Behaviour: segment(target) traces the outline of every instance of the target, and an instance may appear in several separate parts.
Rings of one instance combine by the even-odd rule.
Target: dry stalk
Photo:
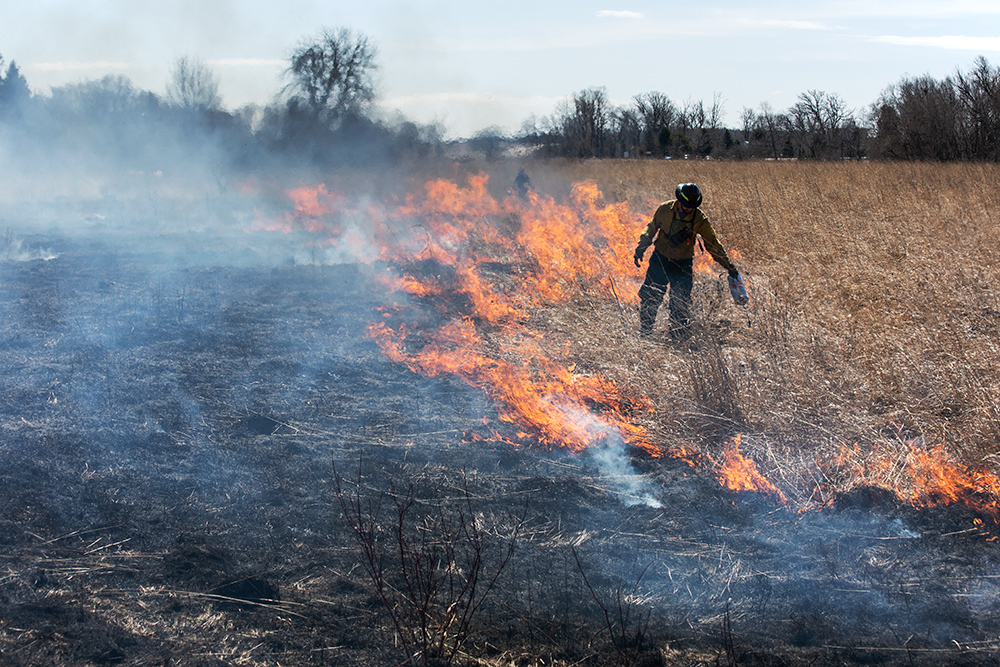
[[[643,642],[647,633],[652,610],[648,608],[644,614],[637,603],[640,598],[638,592],[641,582],[652,563],[647,564],[639,574],[630,592],[624,592],[621,585],[614,590],[613,609],[610,603],[606,603],[589,581],[579,555],[575,547],[571,548],[577,567],[586,587],[601,610],[609,637],[617,659],[616,664],[626,667],[637,664],[643,653]]]
[[[727,601],[726,610],[722,622],[722,645],[725,658],[725,663],[726,667],[737,667],[738,663],[730,620],[730,615],[729,604]],[[716,665],[724,664],[720,661],[721,656],[716,659]]]

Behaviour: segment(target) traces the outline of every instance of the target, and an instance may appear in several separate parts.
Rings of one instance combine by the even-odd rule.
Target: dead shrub
[[[469,641],[477,615],[513,556],[525,519],[525,513],[490,523],[485,514],[475,511],[464,472],[461,497],[451,502],[429,505],[415,497],[412,482],[403,493],[390,480],[388,491],[374,491],[364,484],[359,459],[358,478],[352,490],[347,491],[334,463],[335,491],[343,514],[353,533],[362,564],[376,597],[386,612],[406,652],[406,663],[428,667],[453,664]]]

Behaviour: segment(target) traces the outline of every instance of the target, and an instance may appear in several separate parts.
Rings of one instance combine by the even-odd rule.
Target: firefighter
[[[652,332],[658,311],[669,287],[670,336],[676,340],[683,341],[690,337],[690,302],[693,283],[693,261],[696,237],[700,235],[704,247],[718,264],[728,270],[730,276],[736,276],[738,271],[725,252],[706,214],[699,208],[703,200],[700,188],[695,183],[683,183],[676,186],[675,199],[661,204],[639,239],[634,255],[634,263],[638,268],[649,245],[654,246],[643,284],[639,291],[640,303],[640,335],[649,336]]]

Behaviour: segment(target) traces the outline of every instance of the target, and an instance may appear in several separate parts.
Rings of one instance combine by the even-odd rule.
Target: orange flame
[[[287,191],[288,195],[294,203],[296,214],[311,218],[318,218],[331,212],[331,197],[323,183],[316,187],[310,187],[304,186]]]
[[[941,444],[925,450],[918,441],[900,438],[901,450],[898,457],[891,459],[881,456],[863,456],[857,444],[851,449],[844,448],[832,464],[847,469],[856,485],[880,489],[891,492],[901,501],[916,507],[926,507],[960,503],[993,515],[1000,515],[1000,479],[993,473],[972,470],[952,459]]]
[[[579,450],[612,437],[622,439],[656,456],[676,452],[689,461],[694,455],[688,449],[672,450],[653,444],[646,430],[635,423],[636,413],[653,410],[649,400],[598,375],[578,373],[566,360],[567,350],[529,326],[533,312],[583,295],[634,304],[641,276],[631,263],[635,240],[649,218],[625,203],[607,204],[594,182],[575,183],[565,202],[533,192],[523,199],[509,193],[500,200],[489,194],[486,174],[472,175],[464,187],[446,180],[433,180],[395,206],[371,205],[367,211],[351,210],[345,197],[327,190],[325,184],[286,191],[295,211],[276,220],[260,221],[255,228],[310,234],[316,244],[353,244],[377,249],[359,260],[379,259],[390,266],[379,278],[388,289],[407,294],[423,313],[433,312],[442,324],[430,326],[426,314],[408,322],[410,307],[383,310],[383,321],[371,325],[368,332],[388,357],[424,375],[455,374],[496,400],[500,421],[510,424],[519,440]],[[369,239],[348,239],[343,221],[347,216],[366,217]],[[699,266],[712,261],[708,254],[700,253]]]
[[[345,196],[328,192],[324,183],[317,186],[304,186],[284,191],[294,205],[294,212],[286,214],[275,220],[265,218],[258,210],[257,219],[249,231],[271,231],[287,233],[304,232],[313,236],[312,241],[315,245],[339,244],[357,244],[357,240],[344,233],[340,220],[347,211]]]
[[[426,182],[422,193],[410,193],[398,207],[371,206],[366,213],[348,209],[345,198],[327,190],[325,185],[287,190],[295,211],[276,220],[260,222],[255,228],[312,234],[317,243],[344,244],[341,219],[347,215],[368,215],[371,238],[366,240],[390,269],[379,278],[391,290],[408,294],[412,302],[436,314],[443,324],[428,328],[426,316],[418,324],[405,319],[413,310],[403,307],[383,312],[383,321],[370,326],[369,333],[387,356],[424,375],[454,374],[485,391],[497,402],[500,420],[512,425],[520,439],[578,450],[613,436],[659,456],[662,448],[653,445],[644,429],[633,422],[635,412],[653,409],[647,398],[624,390],[598,375],[575,373],[558,344],[545,338],[526,324],[535,310],[585,294],[634,302],[640,276],[631,263],[632,246],[646,221],[626,204],[606,204],[594,182],[576,183],[565,203],[532,192],[526,200],[509,194],[500,200],[489,194],[486,174],[471,176],[464,187],[443,179]],[[636,288],[618,290],[618,283]]]
[[[643,396],[629,396],[600,376],[575,374],[542,337],[523,324],[535,308],[565,301],[582,292],[612,294],[614,275],[624,282],[636,280],[630,262],[632,237],[641,225],[626,205],[604,205],[594,183],[576,184],[567,205],[532,193],[526,201],[511,196],[499,201],[488,195],[486,175],[477,175],[463,188],[444,180],[427,183],[424,197],[408,196],[404,205],[380,216],[387,232],[381,236],[381,258],[403,266],[429,261],[442,268],[439,274],[420,279],[409,273],[396,284],[416,298],[435,293],[452,297],[448,302],[431,304],[443,315],[453,315],[454,297],[463,297],[469,305],[433,333],[421,332],[427,342],[418,350],[406,352],[407,326],[378,324],[369,331],[388,356],[427,376],[450,372],[485,390],[498,404],[500,420],[514,425],[520,438],[530,438],[544,445],[579,450],[611,437],[619,437],[657,456],[661,453],[642,428],[629,421],[630,411],[651,408]]]
[[[540,444],[566,447],[576,452],[616,434],[655,455],[660,455],[659,449],[650,444],[643,428],[630,423],[621,412],[623,399],[615,386],[600,377],[576,375],[546,357],[534,341],[509,342],[505,349],[506,354],[513,354],[521,363],[517,364],[478,352],[485,345],[470,317],[440,327],[429,342],[412,354],[404,350],[407,328],[391,329],[383,323],[370,324],[369,332],[390,359],[405,364],[413,371],[432,377],[447,373],[460,376],[474,386],[481,387],[499,403],[499,419],[522,429],[527,428]],[[602,406],[603,421],[581,418],[589,404]],[[522,430],[521,437],[530,436]]]
[[[740,450],[741,440],[741,434],[737,434],[723,453],[724,459],[718,470],[718,477],[720,484],[734,491],[752,491],[773,496],[782,502],[787,502],[786,496],[759,472],[755,462],[743,456]]]

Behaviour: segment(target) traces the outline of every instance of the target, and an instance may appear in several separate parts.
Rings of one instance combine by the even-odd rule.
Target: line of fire
[[[619,443],[638,456],[679,458],[692,467],[708,467],[725,488],[762,495],[793,511],[807,511],[831,505],[840,490],[827,479],[849,477],[847,488],[878,489],[913,507],[963,504],[997,523],[1000,479],[992,472],[973,470],[952,459],[943,448],[899,436],[899,450],[891,457],[873,457],[856,443],[845,443],[838,455],[811,463],[824,472],[810,488],[790,488],[771,478],[740,447],[751,434],[731,432],[711,451],[696,443],[664,441],[650,433],[658,415],[654,401],[637,387],[586,368],[574,360],[574,332],[545,321],[547,311],[560,304],[596,300],[619,313],[623,337],[633,336],[640,275],[630,262],[635,237],[648,220],[651,204],[607,203],[594,182],[574,182],[570,195],[560,200],[533,190],[491,196],[486,175],[480,172],[463,183],[434,179],[394,203],[358,201],[321,183],[286,190],[289,212],[273,218],[260,214],[250,230],[301,234],[309,246],[379,267],[378,279],[388,297],[368,325],[368,333],[387,357],[424,376],[453,375],[478,388],[497,406],[496,421],[484,417],[482,429],[465,433],[465,442],[503,442],[519,447],[563,448],[575,453]],[[696,275],[709,282],[718,280],[711,257],[699,247],[694,264]],[[739,248],[728,248],[731,257],[740,258]]]

